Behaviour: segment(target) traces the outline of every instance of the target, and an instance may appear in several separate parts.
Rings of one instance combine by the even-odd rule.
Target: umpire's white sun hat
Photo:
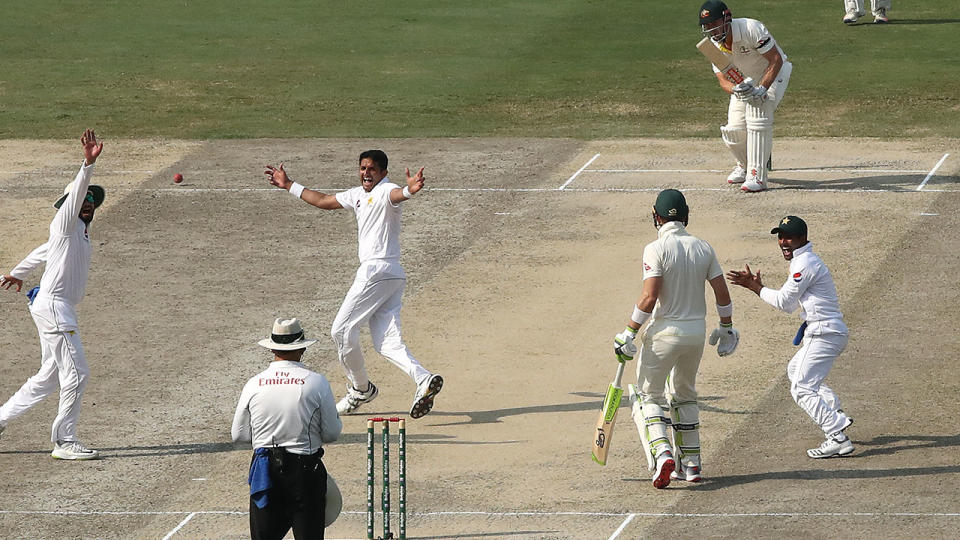
[[[277,318],[274,323],[270,338],[261,340],[257,343],[263,347],[272,350],[290,351],[293,350],[303,349],[317,342],[315,339],[310,340],[306,339],[300,322],[298,318],[286,319]]]

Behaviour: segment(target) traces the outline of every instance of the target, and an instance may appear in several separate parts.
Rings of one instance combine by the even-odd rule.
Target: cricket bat
[[[592,453],[592,459],[600,465],[605,465],[611,442],[617,413],[620,406],[623,390],[621,386],[621,381],[625,364],[621,360],[617,369],[616,376],[608,388],[604,400],[600,416],[597,423]]]
[[[695,47],[734,84],[739,84],[744,81],[744,77],[737,67],[732,63],[731,56],[725,53],[721,50],[708,38],[704,37]]]

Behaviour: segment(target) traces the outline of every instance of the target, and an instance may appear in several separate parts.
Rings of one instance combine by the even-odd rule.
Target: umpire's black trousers
[[[312,540],[324,538],[326,488],[327,484],[327,472],[321,459],[323,453],[322,449],[312,455],[302,455],[289,453],[281,448],[271,448],[270,453],[270,462],[269,469],[272,485],[268,493],[268,504],[263,508],[258,508],[251,498],[250,503],[250,530],[252,540],[281,540],[292,527],[296,540]]]

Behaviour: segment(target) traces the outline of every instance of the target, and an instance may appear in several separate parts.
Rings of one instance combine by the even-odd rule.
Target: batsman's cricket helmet
[[[717,0],[708,0],[700,7],[699,18],[699,22],[703,35],[709,37],[714,41],[719,42],[724,40],[730,29],[732,18],[731,12],[724,2]],[[725,21],[719,25],[713,24],[719,20]]]

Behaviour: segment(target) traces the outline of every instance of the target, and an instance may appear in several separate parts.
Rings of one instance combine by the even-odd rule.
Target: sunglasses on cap
[[[88,192],[85,198],[85,201],[95,204],[95,199],[93,195],[93,194]]]

